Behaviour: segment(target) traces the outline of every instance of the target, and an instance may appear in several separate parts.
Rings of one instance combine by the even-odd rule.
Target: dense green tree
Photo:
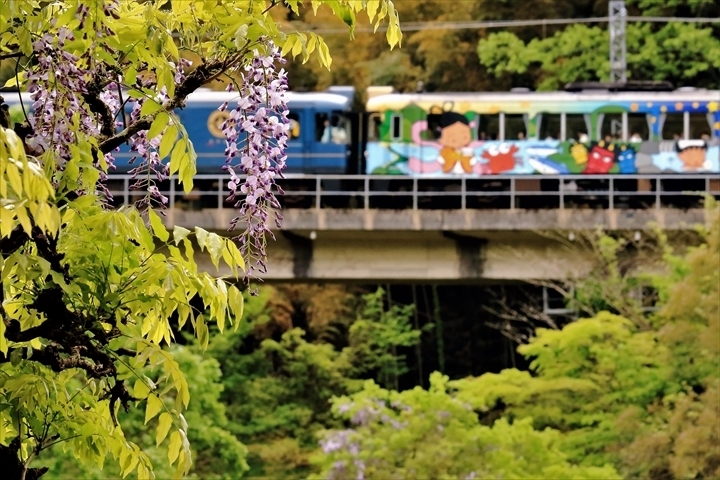
[[[367,382],[363,390],[355,395],[334,399],[333,410],[353,426],[349,429],[329,431],[321,442],[322,450],[315,460],[323,470],[317,478],[349,479],[354,478],[437,478],[460,479],[506,478],[605,479],[622,478],[610,467],[581,467],[570,465],[558,447],[559,432],[548,429],[542,431],[534,430],[531,419],[517,420],[511,423],[504,419],[498,420],[492,427],[480,424],[476,414],[468,404],[448,393],[448,378],[436,372],[431,375],[429,391],[419,387],[401,392],[384,390],[371,381]]]
[[[606,26],[591,26],[584,24],[575,24],[544,38],[523,39],[521,35],[511,32],[493,33],[479,42],[477,49],[481,63],[498,78],[514,75],[524,75],[525,86],[542,90],[557,90],[567,83],[578,81],[609,81],[609,33]],[[717,88],[720,83],[720,32],[716,27],[684,23],[653,24],[649,23],[629,22],[626,28],[628,78],[632,80],[667,80],[678,86],[688,85],[696,87]],[[708,1],[686,2],[661,2],[649,1],[628,2],[631,14],[672,16],[678,13],[693,16],[718,14],[717,6]]]
[[[653,276],[653,283],[659,292],[661,310],[637,321],[604,312],[573,323],[560,330],[538,330],[537,337],[518,350],[531,359],[535,375],[513,369],[453,383],[460,398],[485,414],[490,421],[500,415],[510,418],[533,417],[536,428],[553,427],[565,432],[560,445],[572,461],[588,465],[600,465],[611,461],[628,478],[713,478],[720,474],[720,439],[717,432],[718,412],[720,313],[720,222],[716,203],[708,207],[711,228],[703,233],[705,242],[682,255],[676,255],[666,246],[664,268]]]
[[[268,160],[276,146],[282,150],[288,124],[267,122],[255,96],[264,94],[268,109],[285,119],[285,73],[274,68],[285,53],[308,59],[314,53],[326,68],[332,63],[326,42],[314,33],[281,32],[269,13],[278,3],[261,0],[207,1],[65,0],[61,1],[17,0],[0,3],[0,59],[15,63],[9,83],[28,91],[35,102],[24,123],[11,125],[7,106],[0,101],[0,373],[0,460],[6,477],[31,480],[44,475],[46,468],[33,467],[34,461],[50,448],[65,448],[83,464],[115,463],[111,471],[153,478],[151,457],[125,436],[117,411],[139,401],[157,443],[167,445],[167,458],[177,478],[188,473],[192,465],[187,419],[183,414],[190,401],[190,388],[178,361],[164,345],[173,343],[178,328],[191,327],[202,349],[209,343],[209,325],[239,327],[244,299],[235,283],[254,269],[265,269],[265,243],[275,171]],[[188,95],[213,79],[243,70],[246,74],[238,84],[241,116],[267,133],[253,139],[257,153],[244,143],[251,162],[237,168],[260,182],[246,185],[233,173],[227,182],[240,210],[233,224],[242,223],[239,247],[231,240],[199,229],[174,228],[172,238],[153,209],[166,201],[154,183],[176,173],[186,192],[191,191],[196,157],[186,131],[172,110],[183,106]],[[128,141],[140,155],[137,187],[147,192],[135,206],[112,211],[103,181],[112,165],[115,148]],[[387,39],[392,47],[401,41],[397,12],[391,1],[338,1],[331,8],[352,33],[357,12],[366,11],[374,25],[389,20]],[[194,245],[207,250],[216,268],[222,262],[233,272],[233,278],[217,278],[198,270],[193,258]],[[192,71],[179,52],[194,52],[200,59]],[[230,144],[237,141],[237,125],[229,124],[226,135]],[[218,431],[213,440],[230,446],[235,440]],[[226,448],[198,435],[202,448]],[[121,114],[127,101],[133,104],[132,115]],[[224,460],[237,466],[243,459],[232,455]],[[316,0],[309,2],[315,10],[326,2]],[[289,8],[298,9],[298,1],[288,1]]]

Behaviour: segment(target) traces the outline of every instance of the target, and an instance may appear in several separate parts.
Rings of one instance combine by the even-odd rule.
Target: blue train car
[[[352,118],[350,112],[351,99],[342,95],[331,93],[300,93],[290,92],[288,96],[288,107],[290,111],[291,128],[287,151],[287,173],[321,173],[346,174],[350,151]],[[229,117],[229,111],[220,112],[217,108],[224,102],[229,102],[232,109],[233,100],[237,100],[237,92],[217,92],[202,90],[192,93],[186,102],[186,107],[175,112],[180,118],[187,131],[197,153],[197,170],[201,173],[219,173],[224,163],[225,138],[219,126]],[[133,156],[127,148],[122,148],[116,156],[117,172],[127,171],[131,166],[127,162]]]
[[[291,128],[287,151],[288,156],[286,173],[327,174],[338,174],[357,173],[358,150],[352,148],[354,133],[357,129],[357,115],[351,112],[353,90],[337,89],[328,92],[310,93],[288,92],[288,107],[290,111]],[[185,108],[176,111],[187,131],[197,153],[197,169],[199,173],[220,173],[224,162],[225,139],[219,126],[230,116],[228,111],[222,112],[217,109],[224,102],[229,102],[232,109],[233,99],[237,100],[237,92],[218,92],[202,89],[188,96]],[[134,155],[126,144],[115,153],[117,173],[128,172],[133,166],[129,162]],[[5,102],[12,106],[20,104],[18,92],[2,92]],[[22,97],[26,108],[32,104],[28,94],[23,93]]]

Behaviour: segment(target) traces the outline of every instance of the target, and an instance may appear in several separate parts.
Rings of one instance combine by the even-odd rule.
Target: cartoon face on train
[[[614,148],[613,144],[606,146],[605,142],[601,141],[594,145],[588,154],[588,158],[586,167],[583,173],[588,174],[607,174],[613,166],[615,157]]]
[[[636,162],[636,153],[634,149],[630,147],[623,145],[616,152],[616,161],[618,165],[619,169],[619,173],[624,174],[630,174],[637,173]]]

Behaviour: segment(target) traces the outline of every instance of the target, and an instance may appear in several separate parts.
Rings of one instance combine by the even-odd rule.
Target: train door
[[[351,124],[350,119],[346,113],[341,111],[315,110],[313,115],[314,129],[314,136],[312,140],[307,161],[308,173],[345,174],[350,151],[351,131]]]
[[[291,109],[288,118],[290,122],[290,127],[288,133],[288,139],[286,151],[287,159],[285,173],[306,173],[308,168],[306,152],[309,150],[313,136],[312,129],[312,124],[308,117],[310,116],[307,109]]]

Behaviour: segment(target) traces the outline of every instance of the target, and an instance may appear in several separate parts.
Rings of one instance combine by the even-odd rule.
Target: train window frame
[[[596,119],[596,129],[595,136],[596,140],[604,140],[606,136],[610,136],[612,140],[616,141],[622,139],[625,131],[626,131],[626,120],[625,115],[621,112],[602,112],[597,114]],[[610,118],[609,116],[620,116],[619,125],[619,136],[617,132],[613,133],[614,122],[619,122],[614,119],[610,119],[610,133],[603,136],[603,131],[605,126],[606,114]]]
[[[397,113],[393,113],[390,117],[390,123],[389,136],[391,140],[402,140],[403,135],[402,134],[402,114]]]
[[[331,143],[337,145],[349,145],[351,141],[352,127],[352,123],[351,119],[346,111],[338,110],[331,111],[330,124],[331,128],[336,130],[331,132]],[[343,140],[337,140],[341,138],[338,134],[342,132]]]
[[[368,115],[367,130],[367,140],[376,142],[381,140],[382,116],[382,112],[372,112]]]
[[[314,116],[315,120],[315,134],[314,138],[315,142],[328,145],[347,145],[350,141],[350,135],[348,123],[350,121],[344,111],[335,110],[329,112],[325,111],[321,112],[316,112]],[[340,131],[344,132],[344,140],[340,141],[336,140],[336,133],[340,134]],[[344,126],[337,126],[342,122]],[[328,121],[327,125],[323,124]]]
[[[296,112],[291,112],[286,116],[290,122],[288,132],[288,141],[291,142],[297,141],[301,141],[302,129],[302,124],[300,114]],[[292,122],[296,122],[297,128],[295,129]]]
[[[659,140],[671,140],[686,139],[686,120],[685,116],[683,112],[673,112],[669,113],[661,113],[658,118],[659,126],[658,128],[659,132]],[[667,121],[670,116],[674,118],[680,117],[681,121],[681,127],[680,132],[672,132],[672,134],[677,134],[679,138],[674,138],[666,137],[666,129]]]
[[[524,141],[528,140],[529,122],[529,114],[525,113],[508,113],[502,112],[503,128],[501,129],[502,135],[502,140],[515,141]],[[516,117],[520,117],[522,120],[524,128],[523,137],[522,139],[518,138],[508,138],[508,120],[515,120]],[[510,119],[507,117],[511,117]]]
[[[652,121],[653,115],[646,113],[639,113],[627,112],[623,114],[623,135],[622,140],[627,141],[633,138],[636,132],[640,137],[642,141],[649,141],[653,139],[653,125]],[[645,131],[637,132],[637,128],[631,128],[631,119],[637,119],[643,118],[645,122],[643,127],[647,128],[647,134],[643,135]]]
[[[324,122],[329,120],[330,117],[328,112],[315,112],[314,116],[315,126],[314,139],[315,143],[326,143],[322,141],[325,133],[325,129]],[[320,125],[323,125],[322,129],[320,129]],[[321,123],[320,119],[323,119]]]
[[[537,140],[556,140],[565,141],[564,134],[565,136],[565,130],[563,126],[565,117],[565,112],[542,112],[535,115],[536,128],[536,133],[534,138]],[[558,120],[558,129],[557,134],[555,137],[547,135],[543,138],[541,134],[546,120],[557,116]]]
[[[591,124],[591,118],[590,114],[582,113],[573,113],[563,112],[561,133],[562,140],[565,141],[569,138],[575,138],[573,137],[569,137],[568,132],[568,116],[577,116],[582,118],[584,125],[584,130],[582,133],[587,137],[589,142],[592,133]],[[578,142],[581,137],[578,136]]]
[[[476,120],[477,124],[476,131],[476,139],[484,141],[497,141],[502,140],[501,135],[504,135],[503,126],[503,121],[504,121],[502,113],[496,113],[492,114],[488,113],[486,114],[476,114]],[[497,119],[497,138],[493,139],[491,133],[484,131],[486,130],[481,131],[481,125],[485,117],[487,117],[490,119],[487,125],[489,126],[493,119]],[[481,134],[486,134],[486,138],[481,138]]]
[[[706,140],[712,138],[713,129],[712,127],[713,123],[711,122],[712,117],[706,114],[699,112],[687,112],[687,121],[688,139],[698,140],[702,139]],[[702,129],[707,132],[699,135],[695,135],[693,130],[699,128],[695,125],[699,123],[702,125]],[[703,135],[708,135],[704,139]],[[704,119],[704,123],[700,121]]]

